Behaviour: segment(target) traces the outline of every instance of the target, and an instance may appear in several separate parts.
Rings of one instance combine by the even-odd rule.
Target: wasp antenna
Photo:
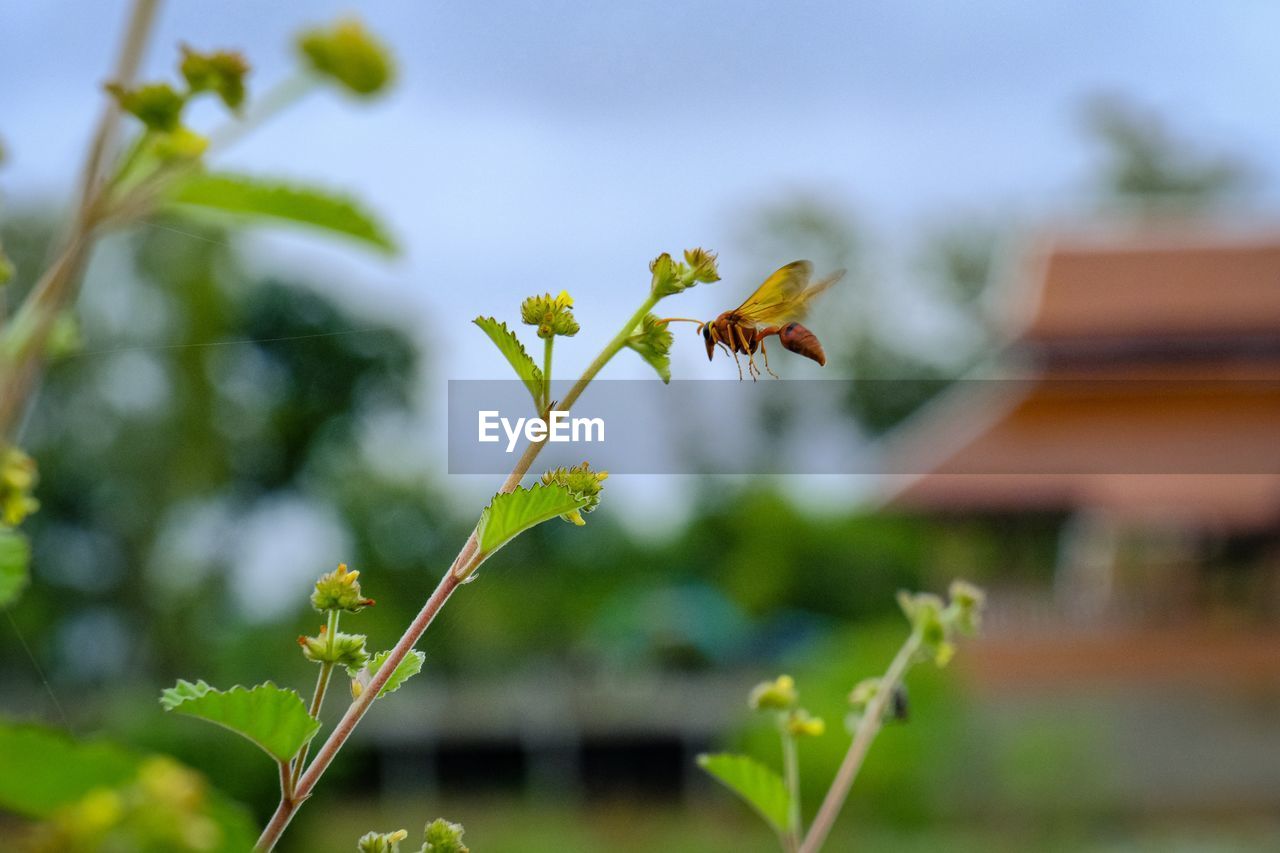
[[[703,325],[703,321],[687,318],[671,317],[673,318],[664,318],[657,321],[662,324],[668,324],[672,322],[686,322],[693,323],[699,326]]]

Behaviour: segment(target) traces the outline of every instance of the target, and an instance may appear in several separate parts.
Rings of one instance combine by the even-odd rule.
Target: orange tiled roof
[[[1102,508],[1121,515],[1234,528],[1280,525],[1280,241],[1178,242],[1137,241],[1056,246],[1041,257],[1040,279],[1029,282],[1034,298],[1013,348],[1033,365],[1023,381],[960,383],[889,441],[888,470],[905,475],[893,480],[892,503],[900,507],[959,513]]]

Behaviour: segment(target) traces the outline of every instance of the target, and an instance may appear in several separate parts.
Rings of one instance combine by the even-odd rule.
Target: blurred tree
[[[1086,104],[1082,112],[1087,133],[1102,147],[1103,159],[1098,177],[1098,193],[1103,203],[1120,204],[1145,214],[1201,212],[1239,199],[1255,172],[1250,165],[1235,155],[1202,151],[1196,144],[1173,133],[1159,114],[1116,96],[1097,96]]]
[[[13,614],[59,685],[85,686],[137,679],[149,685],[194,668],[215,677],[228,666],[217,650],[240,620],[243,598],[231,598],[228,585],[249,519],[272,494],[289,493],[321,506],[332,505],[344,484],[310,474],[330,454],[360,458],[361,429],[381,412],[405,412],[411,404],[418,357],[403,332],[353,316],[310,288],[273,279],[252,280],[220,230],[182,231],[160,221],[131,240],[104,245],[99,268],[112,278],[110,292],[89,282],[79,316],[87,349],[65,355],[54,362],[25,430],[28,445],[41,461],[43,511],[30,524],[36,558],[33,597]],[[3,238],[23,270],[37,270],[49,230],[20,217],[7,226]],[[333,553],[315,572],[345,556]]]

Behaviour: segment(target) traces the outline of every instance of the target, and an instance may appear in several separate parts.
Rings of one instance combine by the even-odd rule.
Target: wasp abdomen
[[[792,322],[783,327],[779,332],[779,337],[782,344],[788,350],[812,359],[820,365],[825,366],[826,359],[824,351],[816,336],[804,326],[796,322]]]

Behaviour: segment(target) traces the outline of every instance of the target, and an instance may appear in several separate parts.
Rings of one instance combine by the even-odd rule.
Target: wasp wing
[[[844,276],[844,271],[840,270],[808,287],[813,267],[811,262],[802,260],[785,265],[774,273],[734,312],[747,321],[759,325],[774,325],[803,318],[811,299],[837,282]]]

